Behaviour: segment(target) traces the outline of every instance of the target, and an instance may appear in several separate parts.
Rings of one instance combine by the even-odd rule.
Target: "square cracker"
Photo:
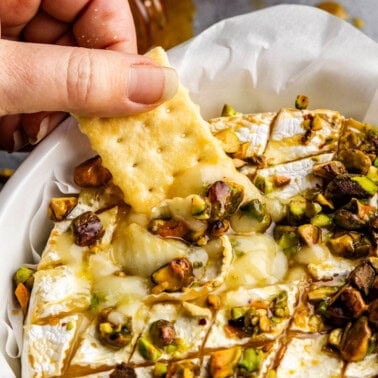
[[[224,152],[219,142],[211,134],[208,123],[202,119],[198,106],[191,101],[187,89],[180,85],[175,97],[148,112],[133,116],[113,118],[77,117],[81,131],[89,137],[92,147],[102,158],[104,166],[108,168],[113,176],[114,183],[120,187],[124,194],[125,201],[133,207],[136,212],[149,213],[152,208],[167,198],[180,197],[202,192],[207,185],[217,180],[226,179],[237,182],[245,187],[246,196],[255,198],[259,196],[258,192],[247,178],[236,171],[231,160]],[[150,51],[149,56],[161,65],[169,66],[165,51],[159,47]]]

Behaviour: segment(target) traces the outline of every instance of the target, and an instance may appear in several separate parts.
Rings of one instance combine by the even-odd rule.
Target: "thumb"
[[[0,115],[46,111],[63,111],[85,115],[112,116],[133,114],[149,110],[164,101],[172,97],[176,93],[178,82],[176,72],[171,68],[158,66],[145,56],[126,54],[114,51],[89,49],[74,47],[27,43],[4,40],[0,40],[0,90],[3,95],[0,101]]]

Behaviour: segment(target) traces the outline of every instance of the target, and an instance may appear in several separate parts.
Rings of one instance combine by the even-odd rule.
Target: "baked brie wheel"
[[[378,182],[377,129],[329,110],[306,110],[297,102],[297,108],[259,114],[240,114],[227,105],[221,117],[197,125],[198,109],[193,108],[188,98],[179,97],[153,114],[127,118],[136,129],[129,130],[131,141],[141,124],[151,126],[151,119],[161,119],[171,134],[164,149],[156,150],[156,136],[144,140],[145,155],[135,155],[135,144],[129,151],[124,145],[114,160],[124,160],[123,172],[118,176],[118,163],[102,152],[93,135],[88,135],[100,155],[78,165],[73,173],[76,184],[81,188],[79,196],[51,199],[49,213],[54,225],[36,272],[23,267],[15,274],[18,297],[26,312],[22,358],[22,377],[216,377],[375,377],[378,373],[376,336],[378,332],[377,186]],[[133,190],[133,182],[118,179],[126,172],[131,155],[139,158],[133,180],[140,180],[141,190]],[[181,166],[170,182],[166,177],[141,175],[152,166],[167,168],[167,174]],[[113,120],[111,132],[104,129],[105,151],[116,132],[117,123]],[[189,119],[194,137],[182,139],[184,123]],[[84,133],[88,128],[104,121],[79,119]],[[193,156],[180,157],[179,148],[186,148]],[[159,190],[143,191],[145,181]],[[208,143],[212,146],[205,158],[203,152]],[[145,202],[154,204],[146,210]],[[26,311],[26,300],[29,292],[30,298]]]

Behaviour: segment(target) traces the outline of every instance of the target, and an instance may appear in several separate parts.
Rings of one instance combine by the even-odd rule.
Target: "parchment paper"
[[[235,104],[242,112],[256,112],[277,110],[281,107],[294,105],[296,94],[304,94],[310,97],[310,108],[331,108],[358,119],[378,123],[377,102],[378,74],[378,45],[353,26],[314,7],[291,5],[283,5],[228,19],[213,26],[191,41],[171,51],[170,58],[172,65],[177,67],[181,80],[190,90],[193,100],[201,105],[202,114],[206,119],[218,115],[224,103]]]
[[[297,93],[310,96],[310,108],[330,108],[357,119],[378,124],[378,45],[351,25],[315,8],[291,5],[273,7],[220,22],[190,41],[170,51],[169,55],[171,63],[178,71],[182,82],[189,88],[193,100],[199,104],[205,119],[218,116],[224,103],[231,103],[238,111],[247,112],[277,111],[280,107],[293,106]],[[57,189],[61,191],[71,191],[69,184],[64,190],[61,184],[57,186],[53,181],[64,182],[69,169],[64,165],[47,179],[43,186],[45,193],[40,207],[35,200],[29,205],[39,209],[28,221],[29,248],[16,248],[16,261],[35,261],[41,251],[40,242],[48,233],[46,222],[41,214],[45,214],[47,197]],[[20,325],[13,326],[17,330],[11,330],[10,323],[12,301],[0,303],[0,377],[8,378],[19,375],[18,349],[21,329]],[[49,147],[53,134],[33,152],[31,160],[50,151],[52,157],[56,160],[56,135],[53,146]],[[83,155],[83,151],[77,152],[83,144],[73,132],[72,143],[63,148],[65,156],[72,153],[71,160]],[[3,288],[6,297],[12,298],[12,285],[10,281]],[[14,266],[10,264],[0,272],[11,277]],[[0,211],[11,211],[3,206]],[[25,178],[24,186],[29,184]],[[33,235],[38,235],[37,242]]]

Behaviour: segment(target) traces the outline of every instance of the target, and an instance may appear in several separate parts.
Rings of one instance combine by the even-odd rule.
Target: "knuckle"
[[[75,107],[79,106],[80,107],[89,101],[94,88],[93,89],[94,67],[94,55],[89,51],[78,49],[70,54],[68,61],[66,77],[66,89],[68,102]]]

